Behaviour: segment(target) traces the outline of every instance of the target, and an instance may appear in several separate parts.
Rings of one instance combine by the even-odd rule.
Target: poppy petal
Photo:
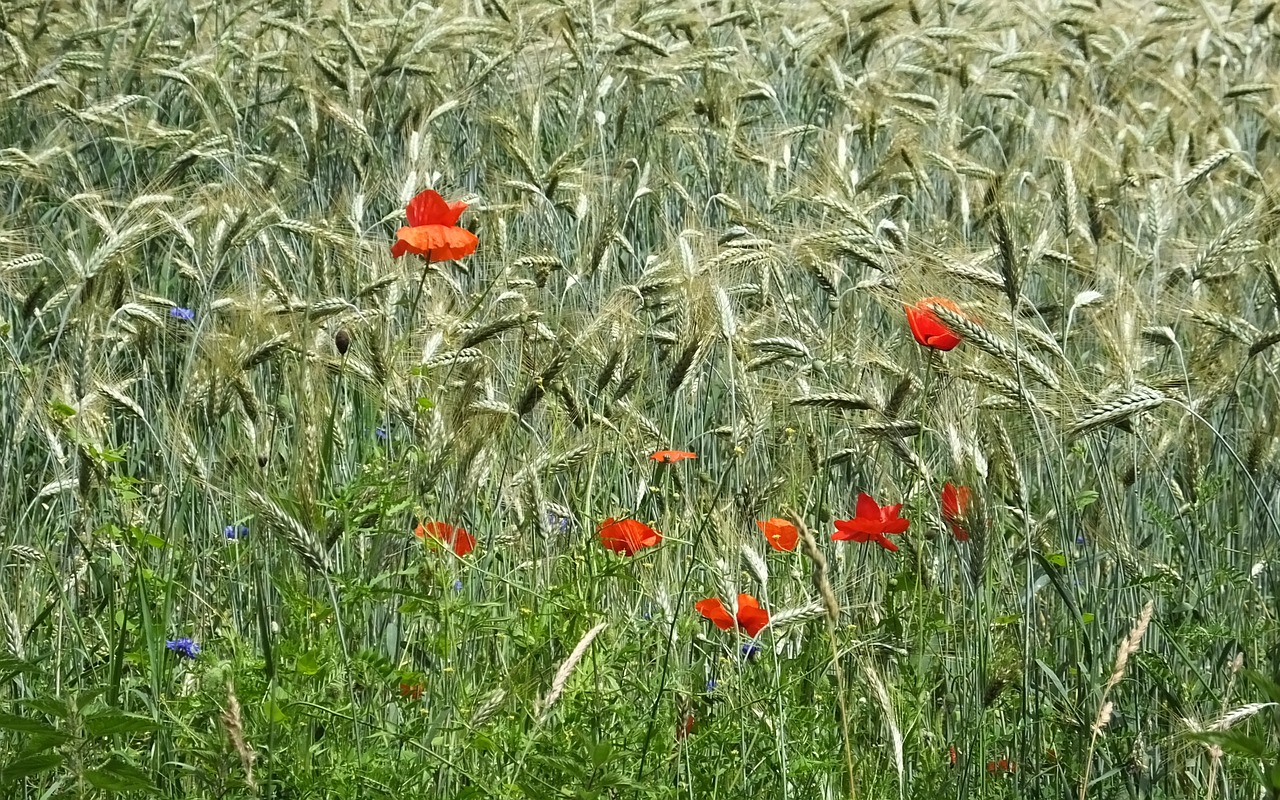
[[[761,630],[769,624],[769,615],[767,611],[758,607],[740,607],[737,616],[737,624],[752,638],[758,636]]]
[[[410,226],[438,225],[447,226],[454,226],[468,205],[459,201],[449,205],[434,189],[426,189],[414,197],[406,207],[406,217]]]
[[[478,243],[478,237],[466,229],[433,224],[412,227],[401,227],[397,232],[397,238],[406,244],[408,251],[426,255],[433,261],[457,260],[474,252]]]
[[[757,521],[756,525],[764,535],[768,543],[775,549],[781,551],[794,551],[798,540],[798,530],[794,524],[787,520],[779,518],[772,518],[765,521]]]
[[[695,603],[695,609],[704,617],[711,621],[722,630],[731,630],[734,626],[734,620],[719,598],[708,598]]]
[[[865,493],[859,493],[856,504],[856,519],[860,519],[865,518],[878,520],[880,517],[880,507],[871,496]]]
[[[883,548],[891,552],[897,552],[899,548],[897,545],[883,535],[878,535],[880,536],[874,537],[874,541]]]

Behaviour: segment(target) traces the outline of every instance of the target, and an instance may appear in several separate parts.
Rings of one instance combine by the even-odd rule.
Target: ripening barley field
[[[1272,1],[971,0],[446,0],[440,5],[379,0],[8,0],[0,9],[0,799],[40,798],[842,798],[1280,798],[1280,14]]]

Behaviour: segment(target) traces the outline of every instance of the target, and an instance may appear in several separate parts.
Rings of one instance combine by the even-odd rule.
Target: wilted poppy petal
[[[794,551],[798,540],[798,530],[794,524],[787,520],[779,518],[772,518],[765,521],[757,521],[756,525],[761,530],[769,544],[775,549],[781,551]]]
[[[695,609],[719,628],[723,630],[729,630],[734,627],[735,621],[719,598],[708,598],[695,603]]]
[[[649,459],[665,463],[674,463],[686,459],[696,459],[696,453],[688,451],[670,450],[661,450],[651,455]]]
[[[942,517],[948,525],[957,541],[964,542],[969,540],[969,534],[963,524],[968,516],[971,500],[971,490],[965,486],[956,486],[950,483],[946,483],[941,494]]]

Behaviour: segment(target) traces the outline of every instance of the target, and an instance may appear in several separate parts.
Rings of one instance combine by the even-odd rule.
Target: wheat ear
[[[562,664],[555,675],[549,692],[540,704],[539,718],[544,722],[549,712],[562,693],[569,678],[594,638],[607,626],[607,622],[601,622],[587,632],[579,642],[569,656]]]
[[[1085,771],[1080,784],[1078,795],[1079,800],[1085,800],[1092,762],[1092,757],[1098,737],[1110,720],[1113,705],[1108,698],[1110,691],[1118,684],[1125,674],[1130,656],[1138,650],[1152,617],[1154,605],[1152,600],[1148,600],[1136,620],[1127,637],[1119,646],[1116,659],[1112,672],[1103,688],[1101,705],[1092,727],[1092,734],[1085,761]]]

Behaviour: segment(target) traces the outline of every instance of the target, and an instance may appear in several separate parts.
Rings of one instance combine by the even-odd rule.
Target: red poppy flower
[[[737,626],[753,638],[769,623],[769,613],[760,606],[758,601],[750,595],[743,593],[738,595],[737,617],[731,615],[719,598],[707,598],[695,603],[695,609],[702,615],[722,630],[730,630]]]
[[[794,551],[798,540],[799,533],[797,527],[789,521],[781,518],[772,518],[764,521],[756,521],[756,525],[761,530],[769,544],[775,549],[781,551]]]
[[[964,525],[969,513],[971,502],[971,492],[969,488],[964,486],[956,486],[949,482],[944,485],[941,496],[942,517],[948,525],[957,541],[964,542],[969,540],[969,534]]]
[[[989,773],[1007,773],[1016,771],[1016,764],[1006,759],[1001,759],[997,761],[988,761],[986,768]]]
[[[407,253],[420,255],[432,262],[457,260],[474,252],[478,244],[476,235],[457,225],[458,219],[467,206],[464,202],[447,203],[435,190],[427,189],[415,196],[409,203],[406,209],[408,225],[398,229],[391,251],[393,257],[400,257]]]
[[[399,688],[401,697],[408,698],[414,700],[419,700],[423,695],[424,688],[421,683],[415,684],[411,684],[401,682]]]
[[[875,542],[885,549],[896,552],[899,548],[886,537],[906,532],[910,521],[898,517],[902,504],[880,507],[868,494],[860,493],[857,500],[855,518],[848,520],[834,520],[837,531],[831,538],[836,541]]]
[[[683,720],[678,720],[676,728],[676,739],[681,740],[688,737],[695,729],[695,718],[692,713],[688,713]]]
[[[696,459],[696,453],[688,451],[670,450],[661,450],[651,455],[649,459],[663,463],[674,463],[686,459]]]
[[[949,746],[948,758],[950,766],[956,766],[958,758],[958,752],[956,746],[953,744]]]
[[[663,539],[659,532],[636,520],[630,519],[616,520],[608,517],[600,526],[599,533],[601,544],[607,549],[622,555],[633,556],[642,549],[656,545]]]
[[[476,539],[464,529],[441,522],[420,522],[415,529],[415,536],[425,539],[426,535],[445,543],[460,557],[465,556],[474,550]]]
[[[956,347],[961,341],[961,337],[945,326],[936,314],[928,307],[932,304],[942,306],[957,313],[961,313],[959,308],[949,299],[937,297],[929,297],[921,300],[914,306],[904,306],[909,327],[915,339],[920,345],[943,351],[948,351]]]

